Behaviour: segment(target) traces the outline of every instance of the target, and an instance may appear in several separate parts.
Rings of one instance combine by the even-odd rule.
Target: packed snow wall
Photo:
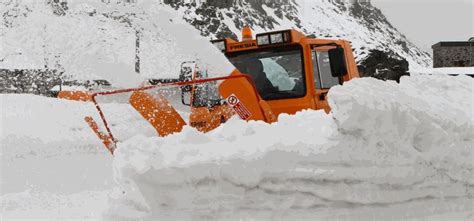
[[[422,76],[402,78],[400,83],[379,81],[371,78],[357,79],[332,89],[328,96],[333,111],[328,115],[321,111],[303,111],[293,116],[281,115],[278,122],[270,125],[262,122],[245,122],[235,118],[213,132],[202,134],[187,126],[182,133],[163,138],[139,135],[119,144],[114,160],[115,178],[121,186],[110,197],[109,210],[104,217],[111,220],[134,219],[155,220],[159,218],[188,219],[255,219],[312,220],[316,217],[332,217],[333,213],[324,213],[320,208],[339,209],[357,208],[359,212],[374,207],[380,214],[380,219],[386,216],[406,218],[421,212],[415,210],[417,203],[429,214],[439,211],[468,210],[473,205],[474,183],[473,160],[474,118],[473,113],[474,79],[464,76]],[[383,214],[384,209],[405,204],[404,213]],[[354,219],[346,213],[346,219]]]

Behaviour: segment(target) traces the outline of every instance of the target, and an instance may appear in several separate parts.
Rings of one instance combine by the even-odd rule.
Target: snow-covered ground
[[[82,119],[86,115],[95,115],[93,105],[86,103],[66,101],[29,95],[0,95],[1,111],[1,212],[3,220],[20,219],[100,219],[113,220],[140,219],[155,220],[159,218],[171,219],[294,220],[369,220],[394,219],[472,220],[474,216],[474,162],[473,158],[474,118],[474,79],[464,76],[420,76],[403,78],[400,84],[369,79],[358,79],[332,89],[329,96],[334,111],[328,115],[321,111],[303,111],[294,116],[281,115],[278,123],[243,122],[235,118],[211,133],[202,134],[188,127],[181,133],[165,138],[155,137],[153,131],[127,104],[107,103],[103,105],[112,123],[114,131],[121,140],[114,158],[109,155]]]
[[[442,68],[426,68],[411,70],[410,71],[412,75],[465,75],[474,76],[474,67],[446,67]]]

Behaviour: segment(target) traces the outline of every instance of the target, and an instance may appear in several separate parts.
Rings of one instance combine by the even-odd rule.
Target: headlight
[[[256,38],[257,38],[257,44],[260,46],[264,46],[276,44],[282,44],[291,42],[291,31],[289,30],[285,30],[287,31],[283,31],[268,33],[258,34]]]
[[[283,33],[274,33],[276,34],[271,34],[270,37],[272,44],[282,43],[284,42],[283,37]]]
[[[259,35],[261,36],[257,36],[257,44],[260,45],[268,45],[270,43],[269,39],[269,35]]]

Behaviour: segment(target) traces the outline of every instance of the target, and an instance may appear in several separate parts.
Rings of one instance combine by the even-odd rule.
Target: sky
[[[442,41],[465,41],[474,36],[474,0],[372,0],[372,4],[380,9],[394,26],[422,49],[430,53],[432,52],[431,46],[436,43]]]

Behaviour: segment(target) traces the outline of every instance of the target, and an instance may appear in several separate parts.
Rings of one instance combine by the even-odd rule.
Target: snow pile
[[[115,184],[113,178],[112,157],[84,120],[84,116],[92,116],[100,123],[96,109],[92,103],[70,101],[33,95],[5,94],[0,94],[0,214],[1,220],[98,220],[106,208],[109,193]],[[120,138],[127,139],[134,135],[129,128],[133,128],[143,134],[151,136],[155,134],[155,130],[128,104],[114,103],[101,103],[115,134]]]
[[[460,210],[469,211],[474,191],[474,169],[472,144],[474,137],[473,97],[474,81],[468,77],[427,76],[403,78],[400,84],[367,78],[354,80],[344,85],[331,89],[329,97],[333,112],[328,115],[321,111],[304,111],[293,116],[281,115],[278,122],[271,125],[260,122],[245,122],[234,119],[209,134],[202,134],[191,128],[185,128],[183,132],[165,138],[137,136],[119,144],[114,160],[115,178],[121,185],[110,198],[111,205],[105,217],[110,220],[131,219],[144,219],[155,220],[159,218],[202,219],[256,218],[263,219],[312,219],[326,215],[317,211],[322,208],[344,209],[391,208],[401,205],[411,208],[419,204],[427,205],[436,202],[436,209],[439,213]],[[410,213],[400,214],[394,208],[391,215],[403,218],[410,218]],[[438,202],[450,199],[453,206],[445,205]],[[381,218],[387,215],[377,209]],[[425,216],[434,212],[424,211]],[[412,213],[424,213],[420,210]]]
[[[0,95],[2,128],[0,135],[3,156],[7,159],[25,157],[35,153],[49,153],[54,155],[58,154],[57,145],[68,146],[89,146],[87,151],[91,150],[97,153],[97,147],[103,146],[100,141],[84,121],[84,116],[92,116],[99,122],[100,118],[97,111],[92,103],[70,101],[31,95],[14,95]],[[127,103],[122,104],[116,103],[101,103],[102,107],[110,120],[112,125],[112,130],[117,131],[119,136],[126,139],[131,136],[128,130],[130,126],[143,133],[150,134],[149,126],[147,122],[143,122],[142,117]],[[74,150],[68,148],[64,148],[58,151],[65,153],[69,153]],[[98,102],[103,101],[102,97],[98,97]]]
[[[99,218],[107,204],[107,197],[114,183],[112,173],[112,159],[95,135],[83,120],[83,116],[90,115],[96,117],[94,106],[90,103],[76,102],[30,95],[9,95],[1,94],[0,99],[0,196],[1,213],[1,220],[59,220],[88,219]],[[114,109],[120,111],[122,119],[129,105],[107,104],[108,109],[112,105]],[[124,121],[131,122],[133,117],[125,117]]]

